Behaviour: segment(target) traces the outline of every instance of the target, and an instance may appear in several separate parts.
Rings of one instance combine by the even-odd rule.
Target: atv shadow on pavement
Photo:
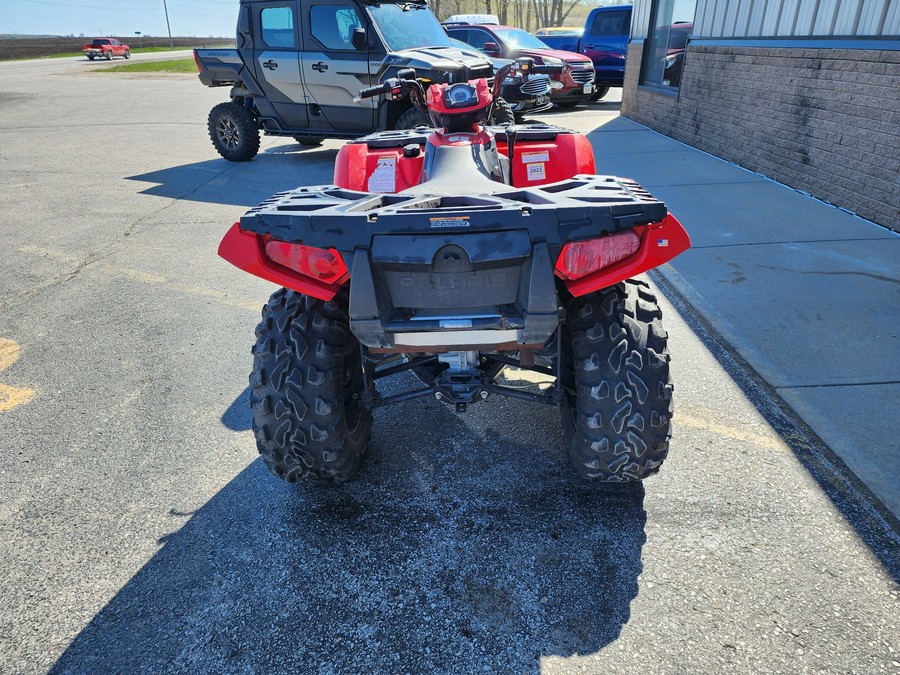
[[[481,417],[474,426],[439,402],[417,400],[412,415],[431,422],[409,429],[390,409],[378,411],[370,455],[358,480],[330,489],[299,487],[273,479],[257,459],[194,515],[92,620],[55,664],[51,672],[538,672],[546,658],[593,654],[616,640],[630,616],[631,601],[637,596],[646,518],[642,483],[612,491],[576,478],[567,465],[559,429],[519,404],[491,399],[466,413]]]
[[[338,150],[327,148],[307,148],[291,142],[269,147],[262,151],[253,162],[234,163],[221,159],[214,159],[126,177],[126,180],[155,184],[140,190],[141,194],[180,200],[218,204],[232,204],[246,209],[258,204],[276,192],[294,189],[299,185],[330,183]],[[235,220],[243,211],[235,210]]]

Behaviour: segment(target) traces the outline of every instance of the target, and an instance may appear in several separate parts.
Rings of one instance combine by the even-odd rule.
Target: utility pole
[[[164,8],[166,19],[168,33],[170,41],[170,48],[174,48],[169,21],[169,17],[168,16],[166,0],[163,0]]]

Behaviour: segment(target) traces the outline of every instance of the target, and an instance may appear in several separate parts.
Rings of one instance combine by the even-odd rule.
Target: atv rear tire
[[[349,330],[346,295],[326,302],[282,288],[272,295],[262,312],[262,319],[256,329],[257,342],[253,349],[254,365],[250,378],[253,427],[259,452],[271,472],[289,482],[334,483],[347,481],[357,474],[366,450],[372,426],[372,411],[362,405],[363,383],[359,345]]]
[[[208,130],[210,138],[217,152],[224,158],[230,161],[239,162],[251,160],[258,152],[260,145],[259,131],[257,121],[253,114],[240,103],[232,101],[218,104],[211,110],[208,120]]]
[[[514,113],[509,103],[502,98],[498,98],[494,102],[490,123],[494,125],[515,124],[515,118]]]
[[[570,393],[569,404],[562,409],[564,434],[571,464],[584,477],[611,482],[623,482],[642,479],[658,471],[667,454],[671,434],[672,392],[666,334],[661,322],[661,313],[655,297],[646,283],[632,279],[600,291],[574,299],[568,304],[564,340],[563,384]]]

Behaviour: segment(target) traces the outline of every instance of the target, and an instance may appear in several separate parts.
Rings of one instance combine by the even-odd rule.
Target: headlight
[[[565,65],[564,64],[563,60],[553,57],[542,57],[542,61],[544,65],[559,66]]]

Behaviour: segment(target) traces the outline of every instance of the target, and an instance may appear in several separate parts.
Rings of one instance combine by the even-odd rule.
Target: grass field
[[[196,62],[191,58],[183,59],[137,63],[131,63],[103,68],[97,68],[92,72],[142,72],[146,73],[153,72],[180,73],[196,73],[197,69]]]

